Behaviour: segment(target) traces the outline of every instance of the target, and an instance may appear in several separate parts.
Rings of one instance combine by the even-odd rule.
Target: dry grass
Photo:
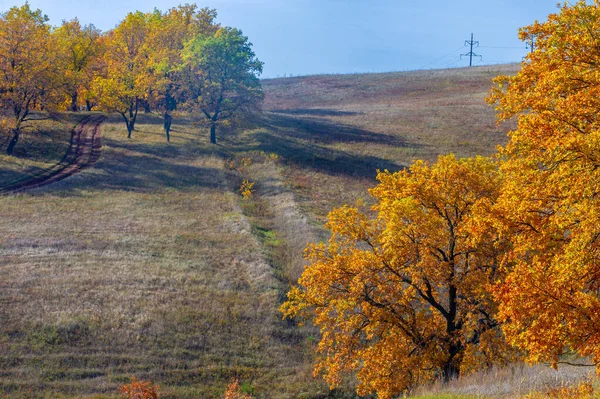
[[[72,129],[82,118],[80,114],[66,113],[57,120],[45,119],[45,115],[33,115],[33,119],[24,124],[23,133],[14,151],[14,156],[9,156],[5,154],[6,147],[12,136],[8,131],[0,131],[0,187],[7,185],[17,180],[35,175],[59,162],[63,157],[69,145]]]
[[[113,394],[132,375],[161,384],[164,397],[219,397],[232,377],[239,378],[260,397],[297,397],[302,390],[312,396],[324,386],[305,382],[311,366],[304,346],[311,344],[280,319],[277,308],[284,289],[263,257],[261,243],[252,235],[241,209],[230,172],[223,166],[222,148],[212,149],[187,120],[174,127],[173,144],[164,143],[159,118],[142,116],[133,139],[128,141],[118,118],[104,126],[104,154],[95,167],[54,185],[22,195],[0,197],[0,381],[0,392],[9,397],[77,397],[94,394]]]
[[[581,382],[595,378],[594,368],[563,365],[557,370],[543,365],[528,366],[523,364],[519,364],[500,368],[496,367],[486,371],[476,373],[462,378],[446,385],[440,383],[420,388],[415,396],[420,399],[421,395],[442,398],[446,395],[456,395],[479,398],[503,398],[512,399],[521,398],[533,392],[542,393],[560,388],[577,386]]]
[[[331,394],[323,383],[310,377],[316,333],[312,328],[299,329],[293,322],[281,321],[277,310],[290,284],[296,280],[305,265],[301,253],[306,243],[327,238],[321,224],[331,208],[367,197],[366,190],[374,185],[375,169],[401,169],[417,158],[432,160],[440,153],[454,152],[461,156],[490,153],[506,140],[507,127],[496,127],[493,110],[482,102],[495,74],[516,72],[516,66],[370,75],[317,76],[266,81],[265,116],[254,125],[224,136],[217,147],[209,145],[206,132],[200,133],[190,118],[175,119],[172,144],[164,142],[160,117],[143,114],[131,141],[127,139],[122,121],[114,116],[104,126],[103,156],[94,167],[58,183],[23,195],[0,197],[0,398],[112,398],[131,375],[160,384],[164,398],[212,398],[222,396],[233,377],[256,398],[288,398],[351,397],[351,381],[342,389]],[[43,135],[33,135],[19,158],[0,157],[0,186],[57,161],[68,140],[69,123],[64,123],[55,148],[49,151]],[[480,394],[466,378],[462,390],[431,389],[425,397],[469,398]],[[255,194],[247,201],[237,192],[243,179],[255,182]],[[507,378],[488,374],[489,385]],[[488,394],[503,395],[500,389],[489,388]]]
[[[296,189],[303,209],[322,220],[331,207],[353,202],[359,197],[365,197],[367,188],[373,186],[376,169],[398,170],[409,165],[416,159],[435,160],[439,154],[452,152],[460,156],[489,155],[495,152],[496,146],[506,142],[506,134],[510,126],[496,126],[494,110],[483,101],[492,86],[491,79],[500,74],[513,74],[519,69],[517,65],[381,74],[328,75],[269,80],[263,83],[267,94],[264,109],[270,113],[267,127],[254,133],[244,144],[268,152],[278,152],[288,163],[287,182]]]

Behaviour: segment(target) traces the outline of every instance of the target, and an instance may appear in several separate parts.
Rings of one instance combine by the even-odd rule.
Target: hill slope
[[[264,81],[266,113],[256,126],[223,133],[219,146],[210,146],[207,135],[186,118],[175,119],[172,144],[164,143],[159,116],[142,115],[133,139],[128,141],[120,120],[114,117],[103,126],[103,155],[94,167],[59,183],[29,193],[0,197],[0,392],[9,397],[79,397],[83,395],[110,395],[133,374],[160,384],[167,398],[219,397],[230,380],[237,376],[257,398],[322,397],[328,388],[310,377],[315,331],[281,321],[277,309],[287,289],[302,270],[301,250],[306,243],[325,237],[321,222],[331,208],[366,196],[366,189],[374,185],[375,169],[399,169],[418,157],[433,160],[439,153],[454,152],[461,156],[487,155],[506,140],[506,129],[495,126],[493,110],[482,102],[496,74],[516,72],[516,66],[455,70],[367,75],[318,76]],[[257,182],[253,198],[244,201],[237,192],[243,178]],[[0,165],[11,180],[28,168]],[[26,155],[18,161],[27,165]],[[4,156],[0,162],[13,162]]]

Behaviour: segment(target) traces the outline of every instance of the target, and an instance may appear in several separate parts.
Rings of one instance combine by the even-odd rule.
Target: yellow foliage
[[[521,30],[520,35],[523,40],[536,39],[536,49],[522,65],[521,71],[515,77],[499,77],[488,101],[497,105],[500,121],[518,115],[518,128],[510,134],[510,142],[500,151],[501,169],[505,183],[494,212],[498,229],[513,243],[513,248],[502,264],[509,275],[494,290],[500,305],[499,319],[506,321],[504,331],[511,343],[526,351],[530,362],[548,361],[555,365],[564,350],[570,348],[583,357],[591,356],[595,364],[600,364],[600,121],[598,114],[600,105],[600,1],[596,0],[591,3],[580,1],[571,6],[566,3],[545,22],[534,24]]]
[[[242,184],[239,190],[241,192],[242,196],[244,199],[248,199],[252,197],[254,190],[254,188],[255,182],[251,182],[247,180],[243,180]]]
[[[416,384],[441,377],[448,379],[496,363],[503,363],[514,357],[504,341],[495,318],[496,309],[487,288],[501,277],[498,266],[506,245],[480,214],[485,214],[499,193],[500,181],[495,164],[486,158],[460,159],[450,155],[442,157],[433,166],[418,160],[407,170],[395,173],[383,172],[378,174],[379,185],[370,191],[377,201],[373,209],[377,216],[373,218],[356,207],[345,206],[330,212],[327,225],[332,233],[328,244],[310,245],[305,252],[310,263],[294,288],[288,294],[288,300],[281,309],[285,317],[299,316],[310,319],[322,330],[318,346],[319,359],[315,369],[334,388],[345,372],[356,371],[360,384],[357,391],[361,396],[375,391],[380,398],[389,398]]]

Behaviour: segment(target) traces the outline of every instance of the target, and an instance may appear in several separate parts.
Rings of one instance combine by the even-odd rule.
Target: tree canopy
[[[182,88],[187,107],[204,115],[210,127],[210,143],[216,143],[216,128],[219,123],[229,120],[235,115],[255,108],[263,100],[263,94],[258,76],[262,71],[262,63],[256,57],[247,38],[238,29],[230,28],[220,28],[213,35],[205,36],[197,36],[186,44],[183,55],[183,70],[186,74]]]
[[[33,109],[38,108],[52,95],[59,85],[60,75],[56,67],[56,53],[49,50],[53,47],[53,39],[50,34],[50,27],[47,23],[48,19],[40,10],[33,10],[27,3],[20,7],[14,7],[0,16],[0,107],[10,113],[12,117],[10,128],[12,132],[12,137],[7,147],[6,154],[11,154],[19,140],[22,130],[23,124],[30,116]]]
[[[321,354],[314,372],[321,372],[333,387],[339,383],[343,372],[356,370],[360,385],[357,392],[362,395],[377,391],[379,398],[388,398],[419,383],[442,377],[445,381],[481,367],[510,360],[512,354],[503,341],[496,316],[496,307],[487,288],[500,277],[499,265],[507,244],[499,238],[491,225],[477,222],[477,214],[487,210],[499,195],[500,183],[495,164],[486,158],[462,159],[450,155],[442,157],[433,165],[418,160],[409,169],[395,173],[378,173],[379,185],[370,191],[378,203],[372,208],[377,217],[372,217],[355,207],[344,206],[330,213],[327,225],[332,234],[328,244],[309,245],[307,252],[308,266],[282,308],[285,316],[302,316],[313,320],[323,334],[317,350]]]
[[[583,356],[591,356],[596,365],[600,363],[600,126],[598,115],[600,101],[600,2],[596,0],[591,4],[582,0],[573,5],[563,5],[558,13],[551,15],[546,22],[536,23],[521,30],[520,37],[528,41],[535,37],[536,49],[523,64],[519,73],[512,77],[499,77],[489,101],[496,104],[501,120],[518,116],[518,128],[510,133],[510,142],[500,152],[505,183],[496,208],[497,224],[514,244],[504,263],[508,276],[497,288],[501,319],[506,322],[504,329],[511,342],[527,352],[531,361],[550,361],[556,364],[565,351],[574,351]]]
[[[173,111],[177,108],[195,113],[203,119],[208,118],[211,129],[211,141],[216,142],[215,132],[218,125],[257,106],[263,96],[258,78],[263,66],[256,58],[246,37],[238,29],[222,27],[214,21],[217,15],[214,9],[198,7],[194,4],[181,5],[164,12],[156,9],[150,13],[130,12],[113,30],[103,33],[92,25],[82,26],[77,19],[63,22],[61,26],[54,28],[47,23],[48,19],[40,10],[32,10],[27,3],[21,7],[14,7],[0,16],[0,106],[11,113],[10,129],[13,136],[6,151],[11,154],[19,139],[24,123],[34,110],[46,110],[50,107],[75,112],[84,106],[89,111],[94,107],[102,111],[119,113],[125,122],[129,139],[135,129],[139,108],[143,106],[146,112],[152,109],[163,113],[166,138],[170,140],[170,129]]]

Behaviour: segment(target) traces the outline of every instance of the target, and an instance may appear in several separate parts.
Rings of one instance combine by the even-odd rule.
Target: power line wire
[[[483,48],[498,49],[525,49],[522,47],[504,46],[479,46],[479,48]]]
[[[453,54],[460,50],[461,50],[466,46],[464,45],[463,45],[448,53],[420,67],[420,69],[422,69],[426,68],[426,67],[436,63],[437,62]]]

